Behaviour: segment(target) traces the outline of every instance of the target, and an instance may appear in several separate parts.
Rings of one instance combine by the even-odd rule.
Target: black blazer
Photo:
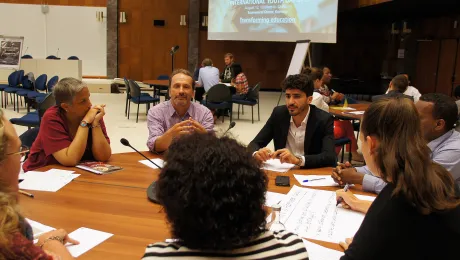
[[[402,97],[410,99],[413,101],[414,101],[414,98],[412,96],[406,95],[395,90],[391,90],[393,91],[390,91],[386,94],[374,96],[373,95],[372,100],[373,102],[381,99],[386,98]]]
[[[303,168],[335,167],[337,159],[335,153],[333,117],[328,113],[321,110],[310,104],[310,114],[307,123],[304,145],[305,166]],[[271,140],[274,140],[275,150],[286,148],[288,134],[290,126],[290,121],[291,117],[286,106],[279,106],[274,108],[273,112],[265,125],[256,137],[251,142],[248,147],[251,153],[259,150],[259,149],[267,146]]]

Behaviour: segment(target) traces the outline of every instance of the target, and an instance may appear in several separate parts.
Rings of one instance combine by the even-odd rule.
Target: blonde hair
[[[16,196],[3,192],[7,190],[4,183],[2,180],[2,174],[6,174],[4,172],[0,172],[0,247],[7,248],[6,246],[9,242],[9,240],[12,234],[19,231],[19,219],[20,217]],[[2,109],[0,109],[0,168],[2,163],[6,156],[6,149],[8,141],[7,135],[5,133],[4,118]]]

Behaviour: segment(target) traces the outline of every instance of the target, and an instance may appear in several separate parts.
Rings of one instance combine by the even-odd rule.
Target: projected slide
[[[209,0],[208,35],[208,40],[237,40],[260,41],[276,41],[289,42],[308,39],[313,42],[324,43],[336,43],[336,37],[338,0]]]

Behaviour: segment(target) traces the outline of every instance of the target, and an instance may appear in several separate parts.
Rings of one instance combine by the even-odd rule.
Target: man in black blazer
[[[394,77],[391,81],[389,86],[388,93],[386,94],[374,96],[372,97],[372,101],[376,101],[383,98],[402,97],[410,99],[414,102],[414,98],[411,96],[403,94],[407,89],[409,85],[409,81],[407,77],[403,74]]]
[[[286,94],[286,106],[281,106],[275,107],[270,117],[265,125],[248,147],[257,161],[264,162],[269,159],[275,158],[279,158],[282,163],[290,163],[295,164],[304,168],[314,168],[330,166],[336,166],[337,157],[335,153],[333,123],[333,117],[328,113],[321,110],[310,104],[312,100],[313,92],[313,82],[305,75],[299,74],[289,76],[283,81],[282,86]],[[274,140],[275,152],[266,147],[272,139]]]

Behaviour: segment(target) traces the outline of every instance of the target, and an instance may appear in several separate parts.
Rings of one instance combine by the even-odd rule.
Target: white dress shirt
[[[307,124],[308,119],[310,114],[310,107],[308,111],[308,112],[306,116],[299,127],[296,126],[294,122],[292,117],[291,117],[289,130],[287,140],[286,147],[290,152],[296,156],[300,156],[302,158],[302,162],[300,166],[304,166],[305,164],[304,147],[305,135]]]
[[[417,103],[419,100],[421,96],[421,94],[418,89],[412,86],[408,86],[408,87],[404,93],[403,94],[410,96],[412,96],[414,99],[414,103]],[[387,90],[386,94],[388,94],[389,90]]]
[[[318,108],[326,112],[329,112],[329,108],[328,104],[324,101],[323,97],[324,96],[319,93],[315,92],[313,92],[313,98],[311,104],[311,105],[315,105]]]

